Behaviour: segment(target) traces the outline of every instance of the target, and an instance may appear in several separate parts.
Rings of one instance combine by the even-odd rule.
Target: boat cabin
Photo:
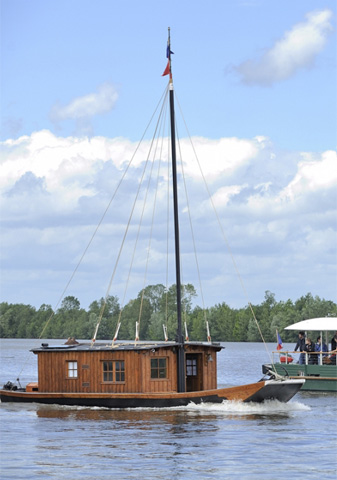
[[[158,343],[154,342],[138,342],[134,343],[120,342],[111,344],[97,343],[93,344],[76,342],[75,344],[67,344],[55,346],[44,343],[39,347],[31,351],[38,356],[38,384],[27,385],[28,390],[49,393],[154,393],[177,392],[178,387],[177,358],[177,343],[173,342]],[[217,389],[217,352],[223,348],[217,343],[188,342],[184,344],[185,364],[185,388],[187,392]]]

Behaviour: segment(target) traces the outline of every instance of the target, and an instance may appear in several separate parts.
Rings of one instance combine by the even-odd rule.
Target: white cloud
[[[223,138],[214,140],[198,137],[194,137],[192,140],[195,152],[200,163],[203,174],[207,177],[208,181],[212,181],[224,174],[231,175],[244,167],[264,149],[266,139],[263,137],[256,137],[252,139],[228,138]],[[182,140],[180,143],[182,147],[182,156],[184,163],[184,169],[187,174],[193,178],[200,179],[201,175],[200,169],[198,168],[196,158],[191,148],[189,140]]]
[[[303,270],[296,292],[292,281],[289,296],[304,294],[313,289],[305,286],[308,277],[317,274],[317,281],[328,297],[333,290],[333,277],[326,278],[328,270],[324,266],[333,264],[336,246],[334,240],[336,217],[335,191],[337,186],[336,153],[331,151],[321,153],[297,152],[282,154],[266,138],[209,140],[205,138],[195,138],[194,143],[216,206],[240,271],[248,280],[252,272],[252,263],[258,270],[258,277],[270,281],[264,285],[254,280],[253,288],[262,293],[268,289],[278,294],[278,284],[286,293],[287,279],[294,278]],[[120,178],[125,165],[133,155],[137,145],[126,139],[97,137],[91,139],[80,137],[59,137],[45,130],[15,140],[8,140],[0,145],[2,149],[0,179],[2,235],[3,278],[7,279],[2,292],[10,300],[11,291],[28,291],[25,282],[28,275],[21,275],[20,280],[11,272],[26,269],[35,283],[38,300],[19,299],[34,304],[53,303],[53,299],[46,298],[48,291],[41,287],[46,278],[59,283],[59,294],[84,249]],[[207,193],[202,186],[201,178],[191,154],[187,154],[187,139],[181,139],[185,174],[197,247],[214,303],[225,300],[224,285],[231,290],[232,286],[228,281],[231,266],[224,253],[224,247],[214,242],[222,236],[218,230],[214,230],[215,218],[211,208],[206,207]],[[118,250],[117,237],[121,238],[135,191],[127,184],[111,211],[85,263],[80,282],[84,297],[91,301],[102,296],[113,267],[114,255]],[[156,238],[150,258],[157,262],[153,269],[157,274],[162,267],[166,250],[166,205],[159,204],[156,211],[160,226],[155,228]],[[186,240],[189,228],[184,197],[180,195],[182,254],[190,260],[194,256]],[[143,142],[137,159],[128,172],[127,180],[139,179],[141,167],[148,156],[147,150],[150,142]],[[150,212],[144,214],[144,227],[149,230],[154,194],[152,181],[148,195]],[[94,285],[88,280],[91,269],[100,275],[100,281]],[[166,186],[162,180],[158,200],[166,200]],[[197,279],[189,277],[189,267],[184,272],[184,280],[197,284]],[[164,158],[162,178],[166,178],[167,166]],[[148,283],[164,281],[149,276]],[[135,235],[136,227],[130,227],[130,234]],[[215,289],[213,278],[219,278]],[[318,288],[313,294],[323,294]],[[280,272],[280,254],[283,266]],[[198,197],[195,209],[194,197]],[[148,247],[144,239],[140,243]],[[276,270],[280,278],[272,274]],[[139,278],[136,271],[133,279]]]
[[[96,196],[103,193],[101,182],[111,191],[111,185],[116,184],[126,163],[131,159],[136,148],[136,144],[121,138],[110,139],[103,137],[57,137],[46,129],[15,140],[8,140],[1,143],[0,190],[4,196],[11,194],[11,199],[28,192],[33,202],[34,195],[48,194],[55,201],[55,207],[62,211],[64,207],[70,214],[82,198]],[[331,190],[337,183],[337,159],[336,152],[328,151],[318,154],[303,152],[299,154],[293,154],[290,161],[284,160],[279,152],[275,152],[271,143],[265,139],[249,139],[227,138],[213,140],[197,137],[193,141],[204,175],[213,192],[213,198],[218,207],[226,207],[231,199],[234,205],[246,205],[253,213],[266,209],[284,207],[285,202],[294,203],[299,199],[318,192]],[[192,153],[187,154],[188,139],[181,139],[185,176],[189,179],[192,190],[199,191],[201,179],[199,168]],[[132,166],[135,173],[139,177],[138,170],[148,156],[149,142],[144,141]],[[165,198],[165,193],[160,192],[160,198]],[[162,175],[166,178],[166,166]],[[106,177],[107,168],[111,179]]]
[[[0,191],[7,192],[14,188],[16,184],[28,171],[38,179],[43,179],[43,183],[47,192],[53,195],[56,204],[61,208],[65,207],[69,210],[76,205],[80,197],[93,195],[96,191],[93,179],[97,173],[102,170],[104,164],[110,163],[119,168],[126,162],[130,160],[135,149],[135,144],[127,140],[121,139],[109,139],[101,137],[59,137],[46,130],[35,132],[30,136],[23,136],[16,140],[9,140],[1,142]]]
[[[84,119],[109,112],[113,109],[118,98],[118,93],[113,85],[109,83],[105,83],[99,87],[97,93],[93,93],[80,97],[74,99],[68,104],[64,106],[58,105],[54,106],[51,112],[51,117],[55,122],[71,119],[77,120]]]
[[[331,19],[332,13],[329,9],[311,12],[306,15],[306,21],[297,24],[289,31],[285,32],[284,36],[275,43],[273,47],[266,51],[260,59],[248,60],[234,68],[241,77],[242,82],[247,84],[268,85],[284,80],[292,76],[300,69],[308,67],[312,65],[317,55],[321,52],[325,45],[329,34],[332,30]]]
[[[295,177],[284,189],[280,194],[280,200],[286,199],[293,200],[294,198],[318,191],[328,189],[334,187],[337,183],[337,154],[333,151],[327,151],[322,154],[321,158],[316,158],[311,154],[304,154],[305,160],[298,163],[298,171]]]
[[[136,148],[136,144],[122,138],[109,139],[104,137],[58,137],[46,129],[15,140],[10,139],[2,142],[0,187],[0,191],[7,191],[29,171],[37,178],[43,178],[48,193],[64,195],[73,188],[71,195],[76,195],[76,187],[78,196],[91,192],[93,186],[93,179],[96,173],[102,169],[105,163],[111,163],[119,170],[131,159]],[[210,140],[200,137],[192,139],[203,171],[209,182],[218,179],[220,174],[229,176],[246,166],[264,149],[264,143],[261,138],[251,139],[225,138],[218,140]],[[189,140],[181,139],[185,175],[200,181],[201,176],[195,156],[191,150]],[[134,168],[139,167],[148,155],[149,142],[144,140],[133,163]]]
[[[231,199],[233,197],[239,194],[246,186],[247,185],[232,185],[227,187],[223,187],[217,190],[217,192],[213,195],[212,199],[214,204],[216,208],[221,207],[227,206],[227,205]]]

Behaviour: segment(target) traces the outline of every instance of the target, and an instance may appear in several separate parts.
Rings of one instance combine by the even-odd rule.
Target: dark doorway
[[[203,390],[202,365],[202,354],[186,354],[186,392],[193,391],[198,391]]]

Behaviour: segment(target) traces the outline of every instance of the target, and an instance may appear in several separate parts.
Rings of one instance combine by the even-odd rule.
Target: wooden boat
[[[337,352],[331,348],[331,351],[310,353],[304,352],[305,364],[299,364],[293,361],[294,354],[299,354],[296,352],[272,352],[279,359],[272,364],[263,365],[263,371],[274,371],[278,374],[283,375],[288,375],[290,379],[304,378],[306,381],[301,390],[311,391],[332,392],[337,392],[337,375],[336,356]],[[315,318],[301,321],[284,328],[287,330],[305,331],[307,337],[310,332],[315,332],[315,336],[319,335],[328,346],[329,340],[337,330],[337,318],[331,317]]]
[[[113,346],[102,343],[79,343],[72,345],[51,346],[44,344],[32,351],[38,356],[38,383],[29,383],[24,389],[16,388],[12,383],[0,391],[1,402],[30,402],[65,405],[95,406],[117,408],[186,406],[191,402],[198,404],[202,402],[218,403],[227,400],[233,400],[247,402],[260,402],[272,399],[287,402],[295,395],[304,382],[303,379],[262,380],[253,384],[217,389],[217,353],[222,347],[219,343],[183,342],[184,362],[184,389],[179,391],[177,363],[177,353],[180,346],[177,342],[139,342],[135,343],[117,342]]]
[[[30,383],[24,388],[18,388],[9,381],[0,392],[1,402],[30,402],[65,405],[93,406],[115,408],[160,407],[185,406],[192,402],[196,403],[207,402],[218,403],[228,399],[246,402],[262,402],[273,398],[286,403],[299,391],[305,381],[302,377],[294,380],[286,378],[266,378],[251,384],[226,388],[217,388],[217,354],[222,348],[219,343],[212,343],[209,335],[207,342],[190,342],[185,339],[182,330],[179,230],[176,161],[174,98],[171,64],[170,35],[167,50],[168,63],[165,71],[169,76],[169,91],[174,218],[175,236],[175,260],[177,323],[177,333],[175,341],[151,342],[141,342],[138,338],[133,342],[124,342],[115,340],[110,344],[96,342],[97,326],[93,341],[89,343],[67,342],[63,345],[55,346],[44,344],[32,351],[38,357],[38,383]]]

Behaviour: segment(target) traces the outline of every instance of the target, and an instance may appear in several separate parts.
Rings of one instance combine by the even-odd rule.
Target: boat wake
[[[128,411],[139,412],[144,411],[151,412],[168,411],[187,412],[192,414],[215,415],[213,414],[232,415],[241,415],[245,416],[250,415],[286,415],[300,411],[311,411],[310,407],[300,402],[292,402],[284,403],[277,400],[270,400],[263,403],[255,403],[253,402],[245,403],[237,401],[225,401],[221,403],[206,403],[196,404],[192,402],[186,406],[159,408],[141,408],[141,407],[130,409],[112,409],[105,407],[90,407],[50,405],[44,408],[51,409],[53,407],[58,410],[66,410],[79,411],[83,410],[98,411]]]
[[[290,414],[297,411],[309,411],[310,407],[300,402],[291,402],[286,403],[275,400],[272,400],[261,403],[256,403],[252,402],[246,403],[235,401],[225,401],[220,404],[204,403],[198,404],[191,403],[185,408],[192,412],[196,412],[206,414],[240,415],[261,415]],[[182,409],[182,407],[178,407],[178,409]]]

